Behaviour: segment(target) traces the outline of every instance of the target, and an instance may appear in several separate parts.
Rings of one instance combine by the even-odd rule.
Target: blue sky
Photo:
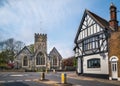
[[[120,9],[120,0],[0,0],[0,41],[4,40],[5,39],[13,37],[14,38],[17,40],[23,41],[26,45],[33,44],[34,42],[34,33],[46,33],[48,37],[48,52],[54,47],[58,48],[57,49],[61,54],[64,58],[69,57],[74,55],[73,51],[74,43],[74,39],[76,34],[82,17],[85,9],[87,9],[93,12],[109,21],[109,7],[111,2],[113,2],[117,7],[119,11]],[[118,20],[120,20],[120,11],[118,14]]]

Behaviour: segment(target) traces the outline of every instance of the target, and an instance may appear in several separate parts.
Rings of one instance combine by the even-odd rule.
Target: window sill
[[[87,68],[88,71],[100,71],[102,69],[100,68]]]

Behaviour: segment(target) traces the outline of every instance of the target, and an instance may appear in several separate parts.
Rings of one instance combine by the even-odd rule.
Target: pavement
[[[103,83],[113,84],[119,86],[120,86],[120,81],[114,80],[110,80],[97,78],[90,77],[84,76],[80,76],[79,74],[79,76],[75,73],[77,72],[66,72],[67,74],[68,79],[69,78],[81,80],[92,81],[105,82]]]
[[[67,74],[67,78],[69,78],[79,80],[90,81],[94,81],[95,83],[95,81],[108,84],[113,84],[115,86],[120,86],[120,81],[114,80],[110,80],[97,78],[90,77],[84,76],[80,76],[79,74],[79,76],[75,73],[77,72],[63,72],[61,73],[66,73]],[[41,81],[43,82],[39,81],[39,82],[47,84],[53,85],[57,86],[55,85],[60,86],[82,86],[80,85],[74,85],[76,84],[68,85],[58,85],[55,83],[61,83],[57,81],[53,81],[51,80],[46,82],[45,80],[45,82]],[[62,74],[60,73],[62,72],[57,72],[58,75]],[[68,84],[69,84],[69,83],[68,82]]]

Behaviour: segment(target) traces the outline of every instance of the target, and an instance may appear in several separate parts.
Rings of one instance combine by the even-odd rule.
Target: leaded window
[[[100,59],[98,58],[93,58],[95,59],[91,59],[87,60],[87,67],[90,68],[100,68]]]
[[[53,57],[53,65],[57,65],[57,58],[55,57]]]
[[[36,58],[36,65],[45,65],[45,58],[43,54],[42,53],[38,53],[37,57]]]
[[[26,55],[23,59],[23,66],[28,66],[28,60]]]
[[[98,36],[94,36],[96,37],[92,37],[83,41],[83,47],[84,51],[85,51],[93,49],[98,49],[99,47],[99,43]]]

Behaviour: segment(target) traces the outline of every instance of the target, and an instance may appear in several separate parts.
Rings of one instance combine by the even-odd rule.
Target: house
[[[92,12],[86,9],[84,13],[79,27],[74,41],[75,45],[74,52],[75,50],[75,56],[77,60],[77,70],[76,70],[78,74],[93,76],[98,77],[105,78],[109,78],[110,80],[115,79],[120,80],[120,46],[119,48],[120,40],[120,26],[118,26],[117,15],[117,10],[116,6],[112,3],[110,6],[110,21],[108,21],[104,19]]]
[[[30,48],[26,46],[18,53],[17,54],[15,57],[15,68],[20,68],[32,70],[40,70],[41,68],[44,69],[42,68],[47,69],[52,69],[49,67],[53,67],[53,65],[55,69],[60,69],[60,65],[61,67],[60,63],[62,59],[62,57],[58,52],[56,48],[52,48],[54,49],[50,52],[50,54],[47,54],[47,34],[35,34],[34,50],[33,52],[29,49]],[[51,55],[49,56],[47,55]],[[50,59],[48,58],[50,57]]]

